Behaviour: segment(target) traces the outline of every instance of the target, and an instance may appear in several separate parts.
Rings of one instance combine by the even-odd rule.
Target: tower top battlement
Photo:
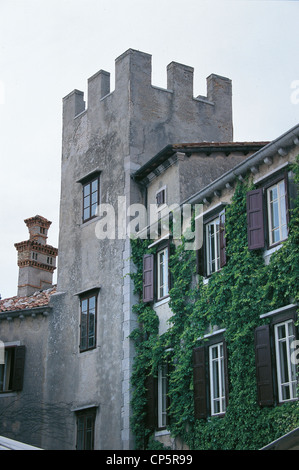
[[[206,78],[207,86],[207,92],[206,96],[193,97],[193,86],[194,68],[177,62],[172,62],[166,67],[167,77],[167,89],[157,87],[152,84],[152,55],[132,49],[128,49],[115,60],[115,89],[111,93],[110,73],[101,69],[88,79],[88,108],[86,108],[83,91],[75,90],[63,98],[64,110],[64,122],[71,120],[88,109],[92,112],[97,106],[110,106],[110,100],[114,99],[123,104],[130,100],[131,105],[142,107],[148,102],[147,96],[153,104],[163,105],[163,101],[174,101],[181,105],[197,107],[196,113],[203,114],[203,108],[214,106],[213,114],[226,111],[226,122],[229,114],[231,118],[231,103],[232,87],[231,80],[216,74],[212,74]],[[137,100],[131,98],[139,96]],[[207,112],[211,115],[211,109]]]

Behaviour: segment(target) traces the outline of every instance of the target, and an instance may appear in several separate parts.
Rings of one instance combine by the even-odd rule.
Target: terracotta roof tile
[[[56,292],[56,286],[49,289],[41,291],[38,291],[33,294],[29,296],[19,297],[17,296],[0,300],[0,313],[4,312],[29,309],[46,306],[49,304],[50,299],[51,295]]]

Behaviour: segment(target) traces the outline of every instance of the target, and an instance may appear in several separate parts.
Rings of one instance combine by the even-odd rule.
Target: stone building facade
[[[167,199],[179,204],[210,185],[263,147],[265,142],[233,142],[232,107],[232,88],[230,79],[212,74],[207,79],[207,96],[193,97],[193,71],[191,67],[173,62],[167,68],[167,89],[158,88],[151,83],[151,55],[130,49],[115,60],[115,89],[110,92],[110,74],[102,69],[88,80],[87,107],[82,92],[76,89],[63,99],[63,113],[59,249],[57,284],[52,290],[43,290],[50,279],[42,278],[38,294],[28,289],[24,292],[20,290],[16,299],[0,301],[0,338],[6,348],[10,346],[25,346],[26,352],[23,384],[19,390],[2,390],[0,397],[0,412],[5,418],[0,425],[0,434],[46,449],[133,449],[134,441],[130,426],[132,391],[130,381],[134,359],[134,346],[128,335],[138,325],[132,307],[136,301],[133,284],[129,274],[134,268],[131,258],[131,247],[126,228],[134,214],[129,212],[132,204],[146,204],[157,201],[157,193],[167,186]],[[51,254],[43,238],[32,230],[31,234],[41,256],[56,258],[57,252],[52,246]],[[24,413],[24,409],[39,418],[33,425]],[[112,207],[116,223],[109,226],[111,219],[104,217]],[[50,275],[56,266],[48,260]],[[20,256],[23,245],[15,244]],[[20,284],[36,285],[29,280]],[[19,301],[24,293],[26,297],[23,304]],[[13,416],[6,410],[14,409]],[[33,302],[39,298],[40,305]]]
[[[131,395],[130,378],[134,354],[133,346],[128,336],[137,323],[131,309],[135,301],[132,284],[128,274],[132,269],[130,258],[130,240],[122,235],[118,222],[114,238],[99,239],[96,235],[99,219],[93,211],[93,201],[103,208],[105,203],[113,207],[119,222],[119,197],[125,197],[122,201],[125,212],[134,203],[142,203],[143,189],[131,177],[132,173],[145,164],[166,145],[172,142],[212,140],[218,142],[232,140],[232,122],[231,81],[212,74],[207,81],[207,97],[193,97],[193,69],[184,65],[173,63],[167,67],[167,89],[156,88],[151,82],[151,56],[135,50],[129,50],[115,60],[115,90],[110,92],[109,73],[100,71],[88,80],[87,108],[82,93],[76,90],[63,99],[62,181],[61,190],[58,284],[54,303],[55,319],[54,327],[64,336],[63,345],[60,353],[63,360],[59,374],[67,382],[62,393],[59,388],[51,393],[51,399],[72,402],[75,410],[94,407],[96,415],[95,448],[133,448],[133,438],[130,431],[130,407]],[[93,349],[80,352],[80,306],[88,295],[95,295],[97,302],[96,342]],[[58,372],[56,366],[52,377]]]

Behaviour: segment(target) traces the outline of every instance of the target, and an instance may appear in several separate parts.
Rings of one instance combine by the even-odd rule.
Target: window
[[[88,295],[82,295],[81,300],[81,311],[80,334],[80,352],[85,351],[96,347],[96,335],[97,313],[97,293],[91,293]]]
[[[204,276],[209,276],[218,271],[226,264],[226,246],[225,223],[225,210],[223,210],[215,216],[204,220],[204,231],[203,244],[200,250],[197,250],[196,254],[197,270],[197,274]]]
[[[279,310],[262,315],[261,317],[270,317],[271,320],[269,324],[261,325],[255,329],[255,354],[258,402],[260,406],[270,406],[276,403],[281,403],[292,400],[297,399],[297,365],[293,353],[295,349],[294,342],[297,338],[297,328],[295,325],[296,316],[288,306]],[[285,310],[289,310],[289,313],[284,313]]]
[[[154,430],[165,429],[169,423],[169,412],[170,400],[168,392],[169,374],[171,373],[172,367],[170,358],[158,366],[157,375],[148,374],[145,384],[146,392],[146,425],[149,429]]]
[[[159,366],[158,371],[158,427],[161,428],[166,427],[167,423],[167,410],[168,406],[167,391],[167,366],[168,365],[164,364]]]
[[[156,194],[156,203],[158,206],[159,207],[166,203],[166,188],[161,188]]]
[[[198,347],[193,350],[193,378],[194,400],[194,412],[197,419],[207,418],[208,415],[213,416],[223,416],[226,410],[228,401],[228,385],[227,354],[226,343],[224,340],[217,343],[215,338],[212,343]]]
[[[170,278],[169,271],[169,256],[170,248],[167,241],[167,245],[158,245],[156,254],[146,254],[143,259],[143,302],[152,302],[155,300],[161,300],[165,298],[169,295]]]
[[[99,190],[100,186],[99,175],[97,177],[83,184],[83,223],[95,217],[96,215],[96,210],[99,203]]]
[[[96,409],[92,408],[88,410],[84,410],[77,412],[77,444],[76,446],[77,450],[94,450],[94,433],[95,427]]]
[[[205,225],[206,231],[206,244],[207,266],[207,275],[211,275],[214,272],[218,271],[220,268],[220,248],[219,225],[219,218],[217,218]]]
[[[15,391],[21,391],[23,387],[24,364],[25,358],[25,346],[9,346],[4,348],[4,362],[2,365],[0,362],[0,393]]]
[[[37,260],[38,258],[38,253],[34,252],[32,252],[32,258],[33,260]]]
[[[168,294],[168,248],[163,249],[165,250],[159,251],[158,250],[157,257],[157,299],[159,300],[167,296]]]
[[[288,237],[288,231],[289,209],[292,209],[294,200],[296,194],[296,190],[292,172],[289,172],[268,181],[264,186],[248,192],[247,195],[247,218],[248,248],[252,250],[268,247],[270,248],[280,243]]]
[[[211,411],[211,415],[216,415],[224,413],[226,409],[225,385],[224,364],[224,352],[223,343],[219,343],[209,347],[209,354],[210,376],[210,391]]]
[[[283,240],[287,238],[287,217],[286,196],[286,192],[285,181],[281,180],[276,184],[267,189],[267,202],[268,216],[269,238],[269,244],[270,246]]]
[[[296,389],[297,385],[296,374],[296,364],[291,360],[292,348],[292,344],[295,339],[294,321],[290,320],[285,322],[275,325],[275,340],[276,360],[277,374],[278,394],[279,402],[287,401],[296,398]]]

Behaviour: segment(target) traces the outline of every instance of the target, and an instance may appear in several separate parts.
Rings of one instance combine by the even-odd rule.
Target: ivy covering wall
[[[299,425],[299,401],[288,402],[278,406],[260,408],[257,402],[254,339],[254,329],[268,320],[260,320],[260,315],[291,303],[299,303],[298,279],[299,269],[299,205],[298,196],[291,215],[289,236],[281,248],[272,254],[269,265],[265,265],[262,251],[249,251],[247,241],[246,192],[252,188],[251,183],[238,183],[231,202],[226,210],[227,263],[221,270],[210,277],[208,285],[195,275],[195,253],[184,249],[184,238],[178,247],[172,246],[170,261],[172,280],[169,305],[173,313],[167,332],[159,336],[159,320],[151,305],[140,302],[133,307],[138,317],[138,326],[130,336],[135,342],[136,356],[132,378],[133,395],[132,404],[133,414],[131,423],[136,441],[136,448],[148,448],[157,445],[152,438],[152,431],[146,427],[146,378],[149,373],[156,373],[158,364],[169,354],[174,365],[169,376],[170,416],[169,430],[173,437],[178,437],[191,449],[218,450],[222,449],[249,450],[259,449]],[[206,331],[207,327],[216,325],[226,329],[224,334],[228,351],[229,404],[224,417],[211,417],[205,420],[194,420],[192,354],[193,348],[198,345],[198,340]],[[142,262],[144,253],[148,253],[149,240],[132,239],[132,257],[137,269],[136,273],[132,274],[136,291],[142,300]],[[296,182],[299,183],[299,157],[293,167]]]

